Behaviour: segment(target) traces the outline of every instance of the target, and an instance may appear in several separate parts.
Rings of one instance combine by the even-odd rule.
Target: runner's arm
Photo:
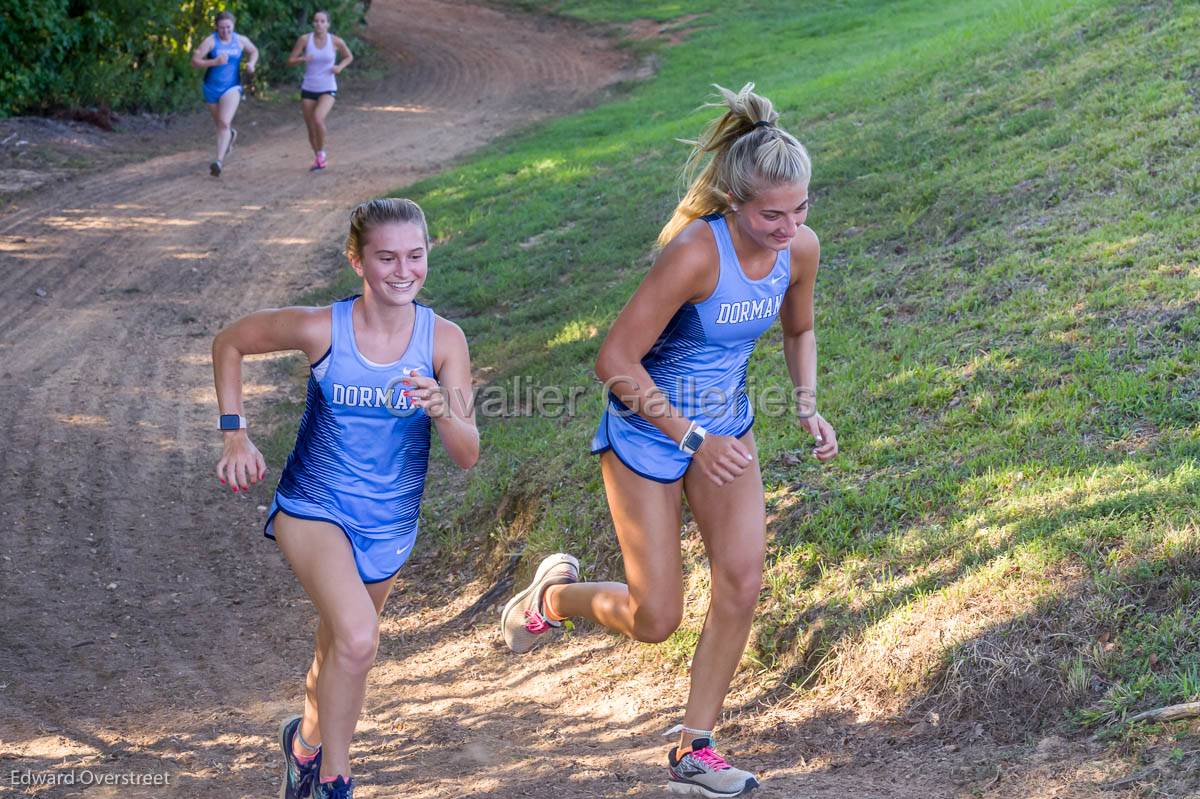
[[[243,415],[242,378],[242,360],[245,355],[292,350],[303,350],[312,364],[329,349],[331,339],[331,311],[328,307],[320,308],[291,307],[256,312],[239,319],[219,332],[213,341],[212,354],[215,385],[220,413]],[[265,476],[266,468],[262,455],[250,440],[246,429],[223,432],[224,441],[223,454],[217,466],[217,475],[223,484],[229,482],[233,491],[244,490]]]
[[[461,468],[469,469],[477,462],[479,454],[479,434],[476,427],[469,350],[465,335],[457,325],[439,317],[435,317],[434,346],[434,365],[436,377],[414,375],[405,380],[410,401],[414,406],[424,408],[433,420],[444,448],[453,461]]]
[[[292,50],[287,59],[287,64],[293,66],[307,62],[310,57],[304,52],[306,46],[307,34],[302,34],[297,40]]]
[[[814,324],[814,293],[820,253],[819,239],[811,229],[802,226],[791,246],[792,277],[779,313],[783,332],[783,350],[791,381],[794,387],[802,426],[812,434],[818,443],[813,454],[821,461],[829,460],[837,454],[836,432],[816,411],[817,352]]]
[[[254,74],[259,57],[259,50],[249,38],[239,34],[240,39],[243,47],[249,54],[249,59],[245,66],[246,70],[248,74]]]
[[[335,47],[342,56],[342,60],[333,67],[334,74],[339,74],[348,66],[353,62],[354,58],[350,50],[344,41],[339,37],[334,36],[333,39]]]
[[[693,229],[686,229],[664,248],[640,285],[612,325],[601,347],[595,367],[596,374],[616,396],[674,441],[679,442],[687,432],[690,420],[670,404],[666,395],[654,382],[641,362],[678,309],[686,303],[700,299],[711,292],[715,271],[711,260],[715,249],[711,241],[706,241]]]
[[[198,68],[207,68],[220,65],[222,63],[220,57],[208,59],[205,55],[213,50],[214,43],[212,34],[209,34],[201,43],[193,53],[191,60],[192,66]]]

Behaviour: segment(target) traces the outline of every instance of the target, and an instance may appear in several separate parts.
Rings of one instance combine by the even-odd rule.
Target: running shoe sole
[[[749,779],[743,787],[737,792],[731,793],[715,791],[695,783],[672,780],[668,782],[668,789],[671,793],[685,795],[697,795],[707,797],[711,799],[727,799],[731,797],[737,797],[746,796],[759,787],[759,783],[753,779]]]
[[[547,557],[541,562],[529,586],[514,596],[505,606],[501,615],[501,633],[512,652],[520,654],[531,650],[539,636],[529,632],[524,627],[524,619],[514,620],[511,634],[508,623],[510,615],[533,591],[547,587],[542,582],[550,570],[564,563],[569,564],[573,569],[575,574],[579,575],[579,561],[574,557],[565,553],[559,553]]]

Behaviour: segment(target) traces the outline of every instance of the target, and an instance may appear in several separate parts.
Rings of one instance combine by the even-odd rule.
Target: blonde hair
[[[418,204],[411,200],[403,198],[379,198],[359,204],[350,214],[350,228],[345,245],[345,254],[352,262],[361,260],[362,248],[371,229],[382,225],[396,223],[410,223],[419,225],[423,232],[427,249],[429,245],[428,229],[424,213]]]
[[[727,213],[730,209],[730,198],[739,202],[749,201],[764,188],[778,185],[808,182],[811,176],[811,163],[806,149],[794,136],[776,125],[779,116],[770,100],[753,92],[754,83],[747,83],[736,93],[714,84],[722,100],[701,106],[727,109],[724,114],[707,125],[697,141],[684,141],[693,147],[682,172],[687,189],[670,219],[659,234],[658,247],[665,246],[685,227],[697,218],[714,213]],[[713,157],[701,168],[701,162],[708,153]]]

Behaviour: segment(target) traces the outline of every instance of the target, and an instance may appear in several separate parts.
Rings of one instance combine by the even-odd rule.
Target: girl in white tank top
[[[332,68],[336,61],[336,52],[332,37],[326,32],[325,39],[325,46],[319,49],[315,44],[315,34],[310,32],[307,36],[305,71],[301,86],[303,91],[321,94],[336,92],[337,88],[336,78]]]
[[[327,165],[325,146],[326,129],[325,120],[335,101],[337,90],[336,76],[353,61],[353,55],[343,40],[329,32],[330,21],[327,12],[319,11],[312,16],[313,31],[298,38],[288,59],[288,65],[305,64],[305,71],[301,86],[301,102],[310,145],[314,153],[314,161],[309,171],[323,170]],[[339,54],[342,61],[336,60]]]

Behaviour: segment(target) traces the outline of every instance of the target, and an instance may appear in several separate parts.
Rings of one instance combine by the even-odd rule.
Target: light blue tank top
[[[223,92],[240,83],[240,62],[243,51],[238,34],[233,32],[230,42],[223,42],[214,30],[213,34],[214,44],[207,57],[213,59],[224,53],[227,57],[227,63],[223,65],[207,67],[204,78],[204,85],[211,90]]]
[[[430,420],[424,410],[410,407],[400,380],[414,368],[420,376],[433,376],[434,312],[427,306],[415,302],[416,318],[408,348],[400,360],[383,366],[365,359],[356,346],[351,313],[356,296],[332,304],[332,338],[330,350],[311,369],[305,409],[294,450],[289,457],[278,486],[276,500],[281,509],[293,516],[319,518],[318,508],[346,530],[368,538],[392,538],[416,533],[430,447]]]
[[[790,250],[780,251],[770,272],[762,279],[752,280],[746,276],[738,260],[726,221],[720,214],[703,217],[715,239],[720,261],[717,285],[710,297],[699,303],[682,305],[641,362],[657,385],[667,394],[672,404],[690,418],[713,425],[717,433],[729,434],[728,429],[743,427],[753,415],[746,393],[746,375],[749,359],[760,336],[771,326],[778,315],[790,280]]]

